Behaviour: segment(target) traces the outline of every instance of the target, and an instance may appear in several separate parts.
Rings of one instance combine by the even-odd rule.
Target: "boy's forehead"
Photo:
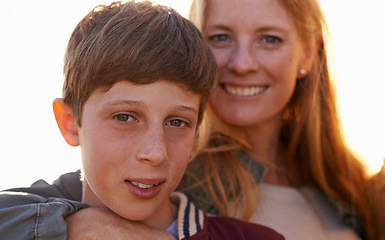
[[[148,80],[150,79],[143,80],[145,79],[133,80],[129,80],[123,79],[125,80],[119,80],[109,85],[96,87],[96,89],[92,92],[95,93],[103,93],[108,91],[112,88],[116,87],[116,85],[125,85],[125,83],[128,83],[128,85],[131,85],[131,88],[141,88],[141,86],[147,86],[147,85],[151,86],[156,84],[157,83],[162,82],[167,83],[171,86],[175,86],[180,88],[187,92],[191,92],[193,91],[189,91],[188,87],[184,85],[182,81],[178,81],[178,82],[172,80],[164,79],[156,79]]]
[[[171,106],[177,106],[176,110],[183,111],[189,111],[198,114],[200,100],[199,95],[187,90],[179,84],[168,80],[156,80],[155,82],[146,84],[137,84],[130,81],[119,81],[108,88],[102,87],[96,89],[91,95],[89,100],[94,103],[98,102],[98,105],[102,108],[112,107],[122,105],[128,105],[143,108],[149,108],[149,103],[160,106],[164,105]]]

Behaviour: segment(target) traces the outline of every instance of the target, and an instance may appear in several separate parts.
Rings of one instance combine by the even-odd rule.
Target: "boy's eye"
[[[119,121],[124,122],[126,122],[132,120],[133,117],[131,115],[125,114],[119,114],[114,117]]]
[[[170,125],[176,127],[182,127],[187,126],[186,122],[183,122],[185,121],[174,119],[176,120],[172,120],[167,123],[167,125]]]

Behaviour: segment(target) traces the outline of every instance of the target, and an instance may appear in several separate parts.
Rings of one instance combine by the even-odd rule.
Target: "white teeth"
[[[236,87],[228,85],[225,85],[225,87],[226,91],[227,91],[233,95],[244,96],[253,96],[258,94],[264,90],[266,88],[264,87]]]
[[[157,184],[148,185],[146,184],[136,182],[132,182],[131,180],[131,184],[133,184],[133,185],[138,187],[142,189],[146,189],[159,185]]]

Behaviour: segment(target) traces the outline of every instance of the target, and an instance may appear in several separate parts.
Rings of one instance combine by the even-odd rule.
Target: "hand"
[[[90,207],[79,211],[66,217],[65,220],[67,223],[67,240],[96,240],[113,239],[118,240],[123,239],[140,240],[153,239],[156,235],[156,239],[165,240],[176,240],[171,235],[162,230],[151,228],[141,223],[127,220],[119,216],[108,209],[104,208],[94,208]]]

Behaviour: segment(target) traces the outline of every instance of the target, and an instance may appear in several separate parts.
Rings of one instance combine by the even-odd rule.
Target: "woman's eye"
[[[264,39],[265,43],[270,44],[276,44],[282,41],[277,37],[273,36],[265,36]]]
[[[172,120],[167,123],[169,125],[176,127],[182,127],[187,126],[186,122],[183,122],[185,121],[174,119],[176,120]]]
[[[124,122],[126,122],[132,120],[133,117],[131,115],[125,114],[119,114],[114,117],[119,121]]]
[[[217,35],[213,35],[209,37],[210,42],[211,41],[218,42],[225,42],[229,40],[229,39],[228,35],[222,34],[215,34]]]

